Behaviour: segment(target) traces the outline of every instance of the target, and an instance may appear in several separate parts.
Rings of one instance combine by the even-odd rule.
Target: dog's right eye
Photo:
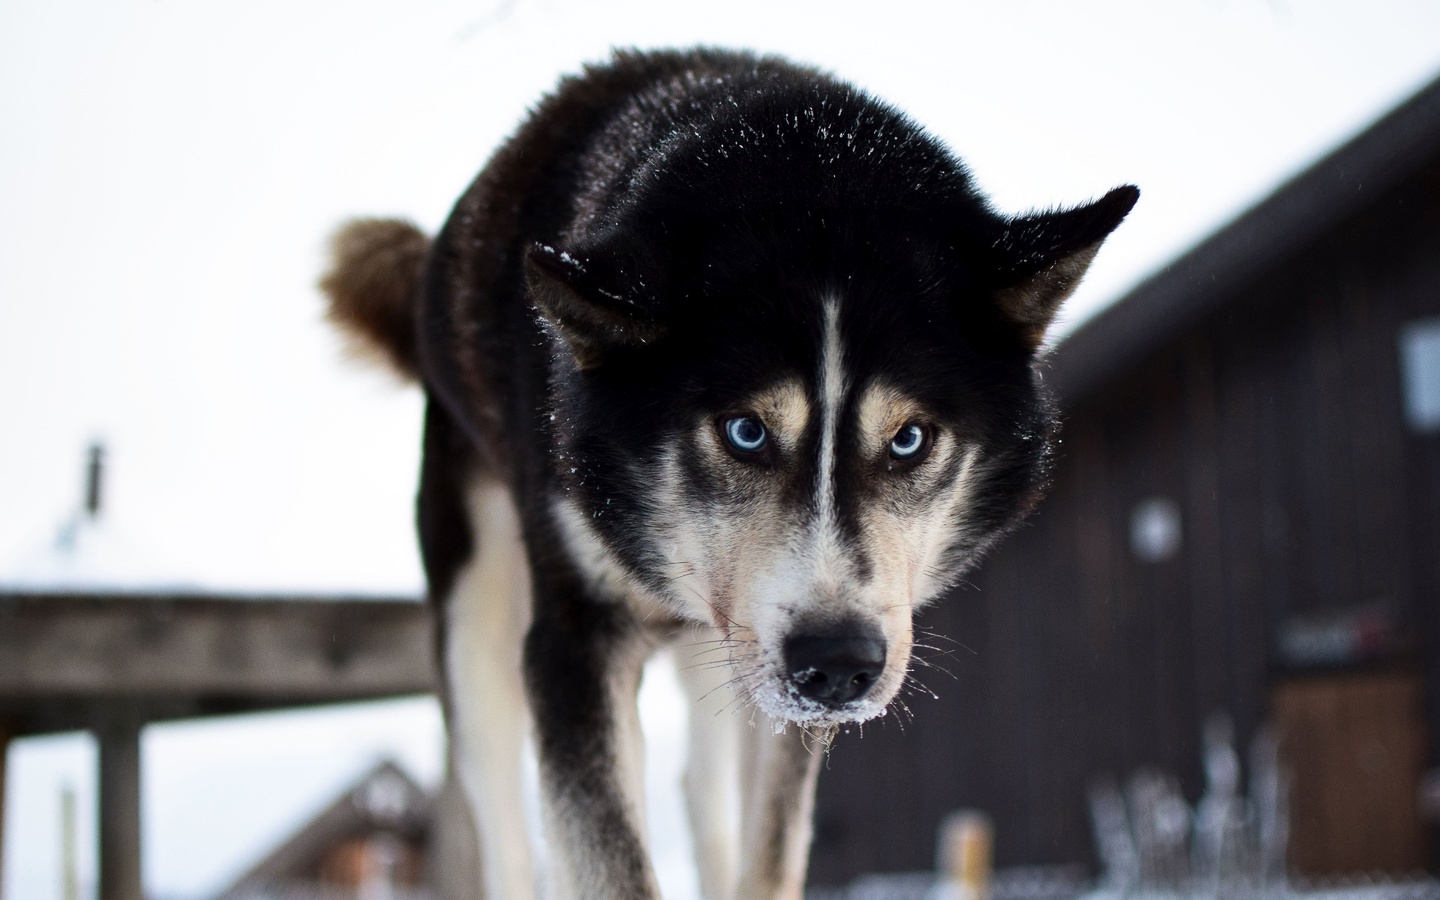
[[[768,434],[763,424],[756,418],[749,416],[736,416],[725,420],[723,424],[723,432],[728,445],[739,453],[748,455],[759,454],[768,446]]]

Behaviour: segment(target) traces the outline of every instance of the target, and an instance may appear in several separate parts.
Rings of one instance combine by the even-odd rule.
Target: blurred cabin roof
[[[419,843],[428,832],[433,800],[414,780],[395,764],[387,760],[379,763],[316,815],[271,851],[220,895],[221,900],[267,896],[277,886],[314,881],[326,855],[342,844],[381,833],[391,834]]]
[[[1083,398],[1111,378],[1125,372],[1145,354],[1233,298],[1253,278],[1283,262],[1440,155],[1440,83],[1437,79],[1361,133],[1277,188],[1271,195],[1155,274],[1062,341],[1050,357],[1047,375],[1066,407]]]

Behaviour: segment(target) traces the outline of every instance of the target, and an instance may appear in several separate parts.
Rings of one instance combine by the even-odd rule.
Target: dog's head
[[[1034,367],[1044,330],[1106,236],[1130,210],[1139,192],[1125,187],[1077,209],[1012,218],[994,215],[949,153],[894,114],[876,107],[869,118],[837,115],[833,125],[777,128],[786,140],[763,142],[764,123],[748,122],[723,155],[713,133],[702,145],[664,147],[556,247],[536,246],[528,259],[528,289],[556,344],[553,422],[564,517],[593,540],[629,582],[689,618],[711,623],[725,634],[724,650],[742,695],[776,719],[821,725],[864,720],[882,714],[901,689],[911,660],[913,612],[949,585],[1034,504],[1043,487],[1054,418]]]

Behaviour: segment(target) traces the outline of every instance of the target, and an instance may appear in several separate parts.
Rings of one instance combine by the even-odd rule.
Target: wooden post
[[[993,826],[989,816],[977,810],[961,810],[950,814],[942,821],[939,839],[938,867],[942,883],[941,897],[951,900],[989,900],[993,860]]]
[[[100,767],[99,803],[100,843],[100,900],[143,900],[141,872],[140,819],[140,732],[143,723],[135,710],[122,707],[107,712],[98,728]]]

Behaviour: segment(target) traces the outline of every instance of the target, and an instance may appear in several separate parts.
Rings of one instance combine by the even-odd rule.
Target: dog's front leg
[[[645,847],[643,805],[643,753],[636,699],[643,666],[653,644],[622,607],[577,596],[559,596],[553,586],[537,588],[536,618],[525,645],[526,684],[535,729],[549,854],[548,896],[553,900],[658,900],[659,892]]]
[[[507,490],[495,480],[480,478],[466,488],[455,483],[455,468],[463,471],[464,461],[446,455],[453,451],[447,424],[433,407],[427,423],[425,481],[422,487],[422,534],[426,535],[427,567],[454,575],[440,578],[443,593],[443,653],[447,724],[453,761],[478,833],[485,900],[533,900],[535,881],[528,831],[525,826],[522,763],[528,724],[521,667],[521,648],[530,620],[530,576],[524,562],[519,516]],[[444,569],[446,554],[436,552],[452,534],[470,532],[469,551],[455,570]]]
[[[700,889],[703,900],[729,900],[733,897],[738,854],[734,805],[736,795],[739,728],[743,727],[739,714],[731,708],[734,695],[725,687],[734,674],[720,655],[728,644],[714,628],[700,627],[688,631],[675,650],[678,677],[691,703],[689,722],[687,762],[682,782],[690,824]]]
[[[801,900],[812,832],[811,824],[815,787],[828,739],[828,733],[814,733],[791,723],[778,732],[771,720],[756,712],[757,720],[746,734],[742,772],[742,865],[737,900]]]

